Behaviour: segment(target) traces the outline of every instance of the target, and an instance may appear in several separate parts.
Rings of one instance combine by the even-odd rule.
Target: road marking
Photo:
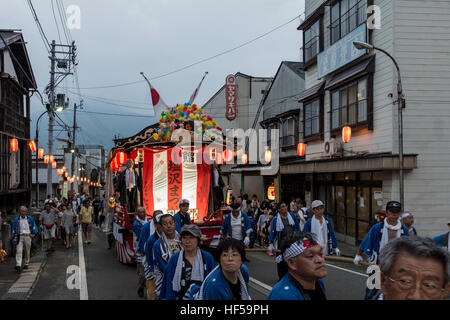
[[[80,300],[88,300],[88,292],[87,281],[85,263],[83,247],[82,232],[78,230],[78,238],[79,254],[80,282]]]
[[[326,263],[326,265],[337,269],[351,273],[362,276],[366,277],[370,277],[368,275],[361,273],[357,272],[347,269],[340,267],[337,266],[332,264]]]
[[[249,280],[254,283],[267,290],[270,291],[272,290],[272,287],[266,284],[261,282],[254,278],[250,277],[249,276]]]

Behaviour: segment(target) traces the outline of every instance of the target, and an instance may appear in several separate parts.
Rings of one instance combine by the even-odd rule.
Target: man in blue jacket
[[[381,222],[374,225],[361,243],[354,259],[354,264],[357,265],[363,260],[362,254],[365,253],[369,258],[369,263],[374,264],[378,264],[378,258],[379,254],[383,248],[388,242],[393,240],[402,236],[410,236],[407,228],[401,224],[400,218],[401,214],[401,203],[397,201],[389,201],[386,205],[386,218]],[[365,299],[368,300],[372,299],[379,294],[379,290],[375,289],[368,289],[367,287]]]
[[[142,252],[138,252],[138,243],[141,233],[142,228],[147,221],[145,209],[144,207],[138,207],[136,211],[136,218],[134,222],[132,227],[133,235],[133,248],[135,252],[136,257],[138,278],[138,288],[137,292],[139,297],[143,297],[144,295],[145,280],[144,273],[144,268],[142,262],[143,256]]]
[[[228,214],[225,218],[221,228],[220,233],[221,237],[230,237],[238,240],[243,242],[245,246],[248,246],[250,242],[250,237],[252,230],[251,222],[247,214],[240,211],[240,204],[234,203],[228,208],[231,210],[231,214]]]
[[[447,248],[448,252],[450,252],[450,231],[446,233],[433,238],[433,241],[442,247]],[[447,224],[450,229],[450,219],[447,223]]]
[[[288,212],[288,208],[286,203],[282,202],[279,206],[279,212],[272,220],[270,227],[269,242],[269,247],[268,249],[270,253],[275,249],[282,248],[285,242],[292,236],[294,232],[300,232],[300,225],[298,220],[294,213]],[[277,270],[279,278],[280,279],[284,277],[288,270],[288,266],[284,260],[277,263]],[[281,255],[278,252],[277,256]]]
[[[150,235],[147,240],[143,246],[145,254],[144,269],[145,276],[146,280],[147,296],[147,300],[156,300],[154,267],[153,244],[162,236],[163,230],[159,220],[163,213],[161,210],[155,210],[153,214],[152,222],[154,231],[153,233],[149,232]]]
[[[182,199],[179,204],[180,210],[179,212],[174,215],[174,219],[176,224],[176,230],[179,234],[180,232],[182,227],[186,224],[191,224],[191,221],[189,211],[188,213],[189,207],[189,200],[185,199]]]
[[[277,261],[282,259],[288,264],[288,272],[272,289],[267,299],[270,300],[327,300],[325,293],[325,288],[322,279],[327,275],[327,271],[323,254],[322,248],[315,238],[315,234],[302,232],[295,232],[293,236],[286,241],[282,248],[282,255],[277,256]]]
[[[25,259],[23,269],[28,269],[30,258],[30,253],[31,245],[34,240],[35,235],[38,234],[38,228],[34,220],[31,216],[27,215],[27,209],[24,205],[19,208],[19,215],[13,220],[12,229],[12,237],[14,240],[14,244],[16,247],[16,264],[15,268],[17,272],[21,272],[20,271],[22,264],[23,249],[25,249]]]
[[[333,251],[338,257],[340,254],[338,247],[338,245],[334,230],[330,219],[325,217],[324,216],[324,206],[323,202],[319,200],[312,201],[313,216],[306,222],[303,231],[306,232],[310,232],[316,234],[319,243],[322,247],[326,255],[332,255]]]

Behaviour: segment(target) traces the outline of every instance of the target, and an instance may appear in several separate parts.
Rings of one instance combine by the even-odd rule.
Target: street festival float
[[[110,150],[107,165],[113,176],[117,177],[125,171],[127,158],[133,160],[143,183],[138,190],[137,205],[145,207],[148,219],[152,218],[152,213],[158,209],[173,215],[179,211],[179,203],[181,199],[188,199],[190,203],[189,211],[192,222],[196,224],[201,228],[202,236],[202,247],[213,250],[218,244],[220,228],[227,211],[222,208],[213,213],[212,170],[212,164],[215,159],[219,164],[232,159],[233,152],[224,148],[226,141],[223,136],[222,130],[210,116],[195,104],[188,103],[169,107],[161,113],[159,123],[151,125],[132,137],[121,139],[114,139],[115,147]],[[135,262],[133,247],[132,225],[135,219],[135,212],[128,212],[127,204],[122,201],[123,213],[116,212],[113,228],[114,236],[116,240],[118,258],[121,263],[131,263]],[[181,130],[184,134],[179,136]],[[120,199],[125,199],[123,194]]]

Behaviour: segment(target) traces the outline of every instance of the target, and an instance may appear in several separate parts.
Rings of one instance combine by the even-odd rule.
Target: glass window
[[[361,220],[369,222],[370,218],[370,188],[368,187],[359,187],[358,193],[359,191],[358,204],[358,219]]]
[[[305,30],[305,37],[304,42],[305,62],[309,62],[312,59],[316,57],[319,52],[320,27],[320,20],[317,20],[312,26]]]
[[[331,23],[330,27],[331,35],[331,44],[332,44],[339,40],[362,24],[367,20],[367,0],[342,0],[336,3],[331,9]]]
[[[339,91],[336,91],[332,93],[332,129],[340,128],[339,127],[339,111],[340,107],[339,96]]]
[[[332,129],[337,129],[346,125],[353,125],[367,121],[368,108],[367,99],[368,83],[367,78],[365,78],[332,92],[331,95],[332,111],[331,118]]]
[[[351,124],[356,124],[356,115],[357,99],[357,95],[358,87],[359,86],[356,85],[349,87],[348,96],[348,105],[349,103],[348,112],[348,124],[353,125]]]
[[[358,2],[358,25],[360,25],[366,21],[367,19],[367,0],[362,0]]]
[[[305,111],[305,117],[304,121],[305,129],[305,137],[311,136],[320,133],[320,99],[316,99],[316,100],[304,105]]]
[[[346,215],[347,217],[356,218],[356,186],[347,186],[347,197],[346,201],[347,207],[347,211]]]
[[[362,80],[358,83],[358,122],[363,122],[367,120],[367,80],[366,79]]]
[[[373,180],[376,181],[383,181],[384,179],[384,173],[381,171],[375,171],[373,174]]]
[[[294,118],[288,118],[283,121],[282,134],[283,147],[284,146],[289,146],[295,144],[295,130],[294,125],[295,121]]]
[[[371,181],[371,172],[361,172],[360,174],[359,181]]]
[[[337,3],[332,7],[331,14],[331,44],[335,43],[336,41],[340,39],[340,25],[339,21],[340,17],[339,10],[340,5],[341,4]]]

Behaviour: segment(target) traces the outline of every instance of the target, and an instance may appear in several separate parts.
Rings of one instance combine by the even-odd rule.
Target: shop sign
[[[226,118],[230,121],[231,121],[235,119],[237,114],[236,110],[237,102],[237,86],[236,77],[233,75],[228,75],[226,78]]]
[[[338,41],[318,55],[318,80],[366,54],[367,50],[359,50],[354,47],[353,43],[354,41],[367,42],[367,33],[366,24],[362,24],[362,25]]]

